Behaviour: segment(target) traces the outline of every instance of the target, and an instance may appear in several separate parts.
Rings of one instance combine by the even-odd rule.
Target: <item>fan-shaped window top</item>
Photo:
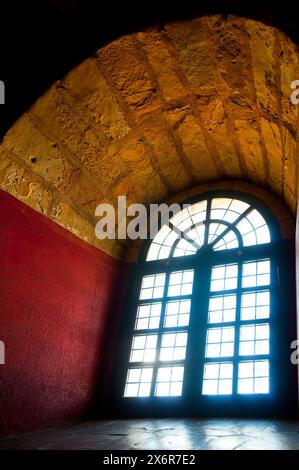
[[[204,200],[184,208],[178,213],[171,218],[168,225],[164,225],[157,234],[151,244],[147,256],[147,261],[163,259],[170,257],[176,257],[193,255],[204,246],[209,246],[213,251],[227,250],[268,243],[271,241],[269,228],[265,220],[258,210],[249,204],[237,199],[227,198],[215,198]]]

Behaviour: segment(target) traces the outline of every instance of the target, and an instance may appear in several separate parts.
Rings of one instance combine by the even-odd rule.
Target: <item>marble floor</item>
[[[135,419],[98,421],[56,426],[48,429],[11,436],[0,439],[0,449],[84,449],[107,450],[136,450],[140,449],[153,450],[244,450],[299,450],[299,424],[295,422],[263,419],[224,419],[176,418],[174,419]]]

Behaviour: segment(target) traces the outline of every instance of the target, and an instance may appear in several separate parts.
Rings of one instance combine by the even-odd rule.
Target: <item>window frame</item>
[[[246,261],[270,258],[271,265],[270,294],[272,305],[272,311],[269,319],[270,331],[270,346],[271,356],[276,365],[281,363],[279,354],[276,350],[277,339],[275,331],[275,324],[279,322],[283,332],[287,330],[287,322],[278,317],[283,305],[279,289],[277,277],[277,267],[279,268],[286,283],[287,275],[285,262],[288,251],[282,238],[279,225],[275,217],[265,204],[253,195],[243,192],[228,190],[213,190],[201,194],[184,201],[180,204],[193,204],[202,200],[220,197],[238,199],[247,203],[259,211],[267,223],[271,236],[271,243],[244,247],[242,255],[238,258],[239,248],[208,253],[201,249],[193,255],[149,261],[145,260],[152,240],[145,241],[141,249],[138,262],[131,277],[131,286],[127,297],[125,314],[122,324],[117,358],[114,369],[111,392],[113,407],[118,409],[122,414],[142,416],[159,414],[167,416],[190,414],[190,403],[193,402],[192,415],[205,414],[211,415],[215,412],[218,416],[224,413],[238,414],[241,405],[242,413],[250,411],[254,405],[254,413],[264,415],[267,411],[271,414],[274,409],[281,408],[279,397],[281,393],[281,384],[275,385],[278,374],[277,370],[273,370],[271,374],[273,385],[266,402],[260,394],[248,395],[201,395],[199,402],[194,403],[194,394],[189,392],[199,385],[199,376],[202,384],[205,352],[199,349],[206,346],[205,330],[202,334],[199,347],[195,348],[193,335],[189,335],[186,354],[185,364],[194,362],[194,356],[199,353],[202,357],[200,374],[189,374],[188,382],[184,381],[184,396],[176,397],[159,397],[155,396],[140,398],[122,397],[129,363],[127,359],[130,354],[131,342],[133,335],[140,289],[143,275],[165,272],[167,277],[172,272],[177,270],[194,269],[194,285],[203,281],[205,275],[204,271],[211,270],[212,266],[229,263],[238,260],[239,267],[238,278],[242,277],[240,265]],[[198,299],[198,290],[194,289],[192,295],[190,317],[197,318],[193,311],[201,303],[201,310],[208,312],[207,303],[210,297],[209,287],[206,299]],[[189,324],[190,329],[198,327],[195,320],[194,325]],[[234,365],[234,374],[236,374],[237,364]],[[238,360],[247,360],[245,356]],[[260,398],[259,404],[256,398]]]

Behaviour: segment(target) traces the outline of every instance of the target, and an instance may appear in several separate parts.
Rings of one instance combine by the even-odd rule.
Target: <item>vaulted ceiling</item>
[[[126,246],[117,240],[97,240],[93,231],[97,220],[93,212],[99,203],[106,202],[116,205],[118,195],[126,195],[129,203],[136,202],[148,205],[152,202],[165,201],[177,193],[203,183],[219,181],[227,179],[248,181],[269,189],[282,198],[294,213],[298,191],[297,147],[296,143],[299,106],[290,103],[290,83],[299,77],[299,56],[296,46],[282,32],[253,20],[236,17],[209,16],[174,23],[121,37],[99,50],[49,89],[9,130],[0,147],[0,187],[81,238],[118,258],[124,258]]]

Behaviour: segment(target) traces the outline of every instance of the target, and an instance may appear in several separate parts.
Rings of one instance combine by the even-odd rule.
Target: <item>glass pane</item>
[[[251,287],[262,286],[266,286],[270,284],[270,260],[263,260],[259,261],[247,262],[243,264],[242,281],[242,288]]]
[[[269,324],[261,324],[259,325],[247,325],[241,326],[240,331],[240,342],[239,355],[250,355],[265,354],[269,354]]]
[[[239,243],[236,235],[232,230],[226,233],[214,246],[213,249],[216,251],[232,249],[237,248],[239,247]]]
[[[159,367],[157,373],[157,378],[155,390],[155,396],[180,396],[182,393],[183,378],[184,370],[184,366],[173,366],[171,367]]]
[[[260,360],[258,361],[248,361],[239,363],[238,372],[238,394],[248,394],[269,393],[270,384],[269,381],[269,360]]]
[[[172,396],[180,396],[182,393],[182,382],[172,382],[170,385],[170,391],[169,395]]]
[[[149,261],[168,258],[172,247],[175,241],[178,239],[179,235],[168,227],[167,225],[164,225],[157,234],[154,238],[149,249],[147,256],[147,261]]]
[[[164,287],[166,275],[163,273],[161,274],[151,275],[145,276],[143,277],[142,284],[140,292],[140,300],[145,300],[155,298],[159,298],[163,297]]]
[[[192,292],[193,284],[194,270],[188,270],[184,271],[177,271],[170,274],[168,290],[167,297],[176,296],[174,297],[185,295],[190,295]]]
[[[220,366],[219,373],[219,377],[222,379],[232,378],[233,374],[233,364],[231,363],[221,363]]]
[[[150,329],[159,328],[160,318],[162,305],[161,301],[157,303],[151,303],[139,306],[137,312],[137,316],[135,326],[135,330]]]
[[[255,381],[255,393],[269,393],[269,378],[267,377],[265,378],[256,378]]]
[[[240,221],[236,226],[241,234],[243,241],[243,246],[250,246],[263,243],[268,243],[271,241],[270,237],[270,233],[267,225],[264,219],[260,213],[255,209],[253,209],[242,219]]]
[[[204,369],[204,374],[202,392],[203,395],[213,395],[232,394],[233,363],[222,362],[224,363],[211,363],[205,364]]]
[[[169,327],[188,326],[189,322],[189,318],[191,305],[191,300],[187,299],[185,300],[171,301],[166,303],[165,317],[164,322],[164,327]]]
[[[253,394],[254,392],[254,388],[253,386],[254,382],[253,378],[243,379],[243,378],[238,380],[238,393],[241,394]]]
[[[239,378],[246,378],[253,377],[253,364],[255,364],[251,361],[252,362],[240,362],[239,367]]]
[[[162,335],[162,339],[160,351],[160,355],[159,359],[162,361],[166,361],[181,360],[185,359],[186,351],[187,340],[187,336],[188,336],[186,332],[180,332],[176,333],[166,333]]]
[[[205,229],[205,225],[203,224],[201,224],[190,230],[185,232],[185,236],[189,238],[190,240],[190,238],[195,241],[197,245],[202,246],[204,242]]]
[[[219,363],[211,363],[205,365],[205,378],[208,379],[218,379],[219,375]]]
[[[269,289],[264,291],[255,291],[243,293],[241,299],[241,320],[248,320],[261,319],[268,318],[270,314],[270,293]]]
[[[256,230],[257,243],[259,244],[266,243],[270,243],[271,240],[269,231],[268,226],[264,225],[266,226],[261,227]]]
[[[153,372],[153,368],[133,368],[128,370],[127,378],[126,383],[124,395],[126,397],[141,397],[141,396],[145,397],[150,395],[150,391]]]
[[[140,335],[132,337],[133,339],[130,358],[130,362],[151,362],[155,360],[156,353],[157,335]]]
[[[211,285],[211,291],[213,292],[227,290],[232,290],[237,288],[237,284],[238,266],[237,264],[227,264],[229,265],[216,266],[212,268]]]
[[[228,379],[224,380],[219,380],[218,394],[232,394],[232,380]]]
[[[218,380],[205,380],[204,378],[203,383],[202,395],[217,395],[218,393]]]
[[[209,230],[208,243],[212,243],[215,239],[225,231],[227,227],[226,225],[218,223],[210,223],[209,226]]]
[[[224,220],[228,222],[233,223],[249,206],[248,204],[238,200],[234,200],[227,198],[215,198],[212,200],[211,211],[211,218],[214,219],[216,218]]]
[[[234,352],[234,337],[235,331],[234,327],[226,327],[222,328],[210,328],[207,330],[207,334],[206,351],[205,356],[210,358],[221,357],[228,357],[233,356]]]
[[[173,255],[175,257],[185,256],[192,255],[197,251],[196,247],[186,240],[185,239],[181,239],[177,244]]]
[[[222,296],[212,297],[210,298],[209,309],[209,322],[214,323],[218,321],[223,322],[230,322],[235,321],[236,309],[236,294],[228,294]]]
[[[177,227],[181,230],[185,230],[192,225],[205,220],[206,218],[206,212],[207,202],[208,201],[204,200],[189,206],[178,213],[171,218],[170,221],[173,225]]]

